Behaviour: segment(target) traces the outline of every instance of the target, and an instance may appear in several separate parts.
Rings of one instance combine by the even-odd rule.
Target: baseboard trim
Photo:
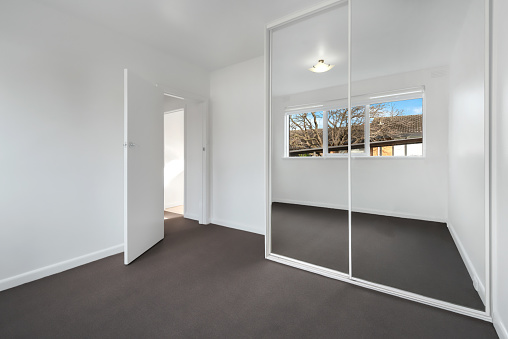
[[[475,280],[478,283],[477,291],[485,306],[486,300],[486,291],[484,286],[472,262],[455,229],[449,221],[447,224],[451,235],[453,239],[470,276],[474,285]]]
[[[188,213],[184,213],[184,218],[193,220],[198,221],[199,221],[199,216],[198,214]]]
[[[303,201],[288,199],[274,199],[273,202],[276,203],[282,203],[300,205],[325,208],[336,209],[347,210],[349,206],[345,205],[333,204],[317,202],[309,201]]]
[[[178,203],[172,203],[167,205],[169,206],[165,206],[164,209],[167,209],[175,207],[182,206],[184,205],[182,201],[182,203],[176,202]]]
[[[426,216],[407,213],[391,212],[380,210],[360,208],[355,208],[354,205],[352,211],[354,212],[387,216],[428,221],[446,223],[446,219],[437,217],[432,217]],[[283,203],[300,205],[326,208],[346,210],[348,209],[348,205],[333,204],[317,202],[305,201],[300,201],[288,199],[279,199],[272,201]]]
[[[29,282],[33,281],[77,267],[106,257],[120,253],[124,251],[124,244],[121,244],[105,249],[74,258],[50,265],[18,275],[1,280],[0,281],[0,291],[6,290]]]
[[[252,227],[240,224],[230,221],[221,219],[213,218],[211,220],[211,224],[215,224],[217,225],[235,229],[257,234],[264,235],[264,231],[260,231]]]
[[[493,320],[493,324],[496,331],[500,339],[508,339],[508,333],[507,329],[501,321],[498,321],[498,320],[495,314],[494,315]]]

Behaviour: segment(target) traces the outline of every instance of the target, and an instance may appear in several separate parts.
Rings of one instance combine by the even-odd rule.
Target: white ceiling
[[[451,54],[464,23],[465,16],[472,2],[483,2],[483,0],[353,0],[352,5],[352,62],[351,75],[353,81],[448,65]],[[325,13],[321,13],[280,28],[273,33],[272,61],[272,95],[277,96],[298,93],[346,84],[347,80],[347,6],[342,6]],[[326,73],[316,74],[306,70],[319,60],[336,65],[333,69]],[[483,20],[483,13],[477,12],[478,20]]]
[[[311,16],[274,30],[272,37],[272,92],[273,96],[286,95],[335,86],[347,83],[348,49],[348,9],[346,4]],[[319,59],[324,59],[325,63],[336,65],[333,69],[325,73],[314,73],[307,70],[313,65],[317,63]]]
[[[175,56],[183,58],[208,70],[213,70],[262,55],[264,50],[264,29],[266,24],[285,15],[322,2],[320,0],[87,0],[37,0],[67,13],[95,22]],[[352,77],[357,80],[420,69],[446,65],[462,25],[470,2],[484,0],[353,0],[352,5],[353,22]],[[274,33],[273,67],[274,94],[288,94],[323,88],[346,83],[347,71],[347,6],[340,6],[326,13],[320,13],[283,27]],[[307,70],[321,58],[337,66],[329,72],[322,74],[311,73]],[[277,79],[284,79],[283,83],[277,84]],[[481,21],[484,15],[478,12]]]
[[[63,11],[90,20],[148,44],[160,50],[185,59],[206,69],[213,70],[262,55],[264,48],[264,29],[266,24],[287,14],[314,5],[321,0],[122,0],[38,0]]]

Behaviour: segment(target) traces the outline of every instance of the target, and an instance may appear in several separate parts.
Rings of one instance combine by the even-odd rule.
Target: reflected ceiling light
[[[317,73],[322,73],[328,71],[334,67],[335,65],[326,64],[325,65],[324,60],[319,60],[317,64],[310,68],[308,69],[311,71]]]

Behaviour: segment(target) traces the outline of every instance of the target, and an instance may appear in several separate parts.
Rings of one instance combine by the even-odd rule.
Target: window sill
[[[396,159],[400,160],[404,159],[409,160],[409,159],[414,160],[426,159],[426,156],[371,156],[357,155],[350,158],[355,159]],[[322,157],[324,156],[318,157],[287,157],[285,156],[281,158],[286,160],[293,159],[304,159],[308,160],[313,159],[323,159],[321,160],[330,159],[340,159],[347,160],[349,156],[334,156]]]

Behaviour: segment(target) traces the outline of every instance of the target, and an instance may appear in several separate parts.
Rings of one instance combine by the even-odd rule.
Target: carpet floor
[[[165,220],[165,239],[128,266],[123,266],[123,255],[119,254],[14,288],[0,292],[0,338],[392,338],[487,338],[497,338],[492,324],[376,292],[275,263],[264,259],[264,236],[213,225],[201,226],[196,222],[177,217]]]

